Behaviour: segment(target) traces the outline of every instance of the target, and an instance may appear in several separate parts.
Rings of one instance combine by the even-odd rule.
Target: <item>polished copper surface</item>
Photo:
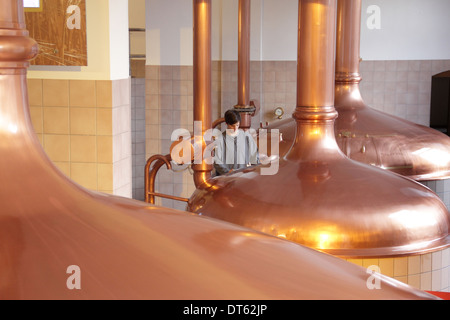
[[[29,113],[26,74],[26,61],[12,56],[33,58],[37,52],[36,42],[28,38],[26,30],[13,30],[23,16],[22,0],[0,0],[0,8],[14,8],[0,11],[0,26],[4,26],[6,21],[12,22],[7,29],[0,29],[0,281],[0,299],[209,299],[432,299],[436,297],[381,275],[380,290],[369,290],[366,284],[369,276],[363,268],[290,242],[223,222],[169,209],[152,206],[142,202],[87,190],[70,180],[55,167],[44,152],[33,130]],[[73,265],[79,267],[80,289],[70,288]]]
[[[359,56],[360,42],[361,0],[338,0],[338,23],[336,62],[336,80],[335,107],[339,114],[335,130],[338,145],[348,157],[361,162],[377,166],[409,177],[416,180],[428,180],[445,179],[450,177],[450,138],[439,131],[398,118],[370,108],[363,101],[359,88],[361,77],[359,72],[360,54]]]
[[[237,107],[245,107],[249,106],[250,98],[250,27],[251,5],[251,0],[239,0],[238,19],[238,90],[238,100]]]
[[[446,207],[433,191],[412,180],[379,168],[354,161],[345,156],[338,147],[334,134],[334,123],[337,113],[334,107],[334,34],[336,1],[299,0],[298,91],[297,107],[293,115],[295,122],[295,141],[285,155],[279,159],[279,171],[274,175],[262,175],[265,166],[254,167],[209,180],[213,188],[196,190],[188,204],[188,209],[193,212],[227,221],[300,243],[316,249],[345,258],[398,256],[418,254],[441,249],[450,246],[450,216]]]
[[[194,157],[202,157],[201,161],[196,161],[192,166],[194,173],[194,182],[197,189],[207,185],[207,180],[211,177],[212,165],[206,163],[202,156],[206,147],[206,143],[202,138],[207,130],[212,128],[211,101],[211,81],[212,77],[211,64],[211,13],[212,7],[211,0],[193,0],[193,44],[194,48],[193,57],[193,116],[194,122],[201,122],[201,136],[196,138],[195,144],[202,146],[201,150],[196,150]]]
[[[360,50],[361,0],[339,0],[337,16],[336,67],[335,108],[339,115],[335,123],[335,134],[338,145],[345,155],[354,160],[382,168],[408,177],[418,181],[446,179],[450,177],[450,138],[437,130],[402,119],[373,109],[366,105],[360,93],[359,84],[362,78],[359,72]],[[284,155],[287,150],[287,146],[295,139],[295,130],[296,124],[292,118],[285,121],[271,124],[267,129],[279,129],[283,134],[284,142],[280,147],[280,154]]]
[[[233,107],[241,114],[240,128],[245,131],[251,128],[251,122],[252,118],[255,114],[256,109],[254,104],[250,100],[250,32],[251,10],[251,0],[239,0],[238,17],[238,99],[237,104]]]

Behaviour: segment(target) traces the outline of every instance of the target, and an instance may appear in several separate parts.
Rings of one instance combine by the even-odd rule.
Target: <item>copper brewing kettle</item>
[[[293,115],[295,127],[295,138],[286,154],[279,159],[277,172],[270,174],[264,173],[275,164],[257,166],[228,175],[206,180],[203,184],[199,184],[188,204],[188,210],[203,215],[227,221],[300,243],[316,249],[342,257],[375,257],[408,255],[433,251],[450,245],[450,216],[446,207],[433,191],[412,180],[379,168],[351,160],[342,153],[337,144],[334,134],[337,113],[334,107],[334,40],[336,0],[299,0],[297,107]]]
[[[335,92],[335,108],[339,115],[335,122],[335,136],[339,147],[346,156],[354,160],[394,172],[408,177],[418,181],[446,179],[450,177],[450,137],[438,131],[374,109],[366,105],[360,93],[359,84],[362,79],[359,72],[360,48],[361,0],[338,0],[337,21]],[[280,156],[286,154],[295,138],[295,132],[296,124],[294,119],[287,119],[270,124],[266,129],[278,129],[282,134],[283,140],[280,144]]]

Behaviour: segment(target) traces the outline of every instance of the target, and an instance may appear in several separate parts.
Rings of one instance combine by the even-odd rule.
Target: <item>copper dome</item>
[[[279,159],[277,174],[265,175],[263,171],[268,168],[264,165],[208,180],[195,191],[188,204],[188,211],[227,221],[300,243],[322,251],[343,257],[379,257],[418,254],[450,246],[450,216],[446,207],[433,191],[414,181],[394,173],[349,159],[339,149],[334,134],[334,124],[337,114],[334,105],[334,38],[336,1],[299,0],[299,21],[297,107],[293,115],[295,138],[286,154]]]
[[[359,72],[360,48],[361,0],[339,0],[337,18],[336,61],[335,108],[339,115],[335,122],[335,136],[339,147],[344,154],[351,159],[397,173],[419,181],[445,179],[450,177],[450,137],[438,131],[371,108],[365,104],[359,89],[359,84],[362,79]],[[266,129],[279,129],[282,134],[284,140],[280,145],[280,156],[285,155],[295,138],[296,123],[292,118],[272,123]]]

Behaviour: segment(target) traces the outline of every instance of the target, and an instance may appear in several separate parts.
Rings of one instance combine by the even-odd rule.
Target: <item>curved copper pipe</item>
[[[213,129],[217,127],[219,125],[225,122],[225,118],[218,118],[220,119],[216,119],[212,124],[212,127]]]
[[[149,158],[146,163],[145,168],[144,176],[145,182],[145,202],[152,203],[150,204],[155,204],[155,181],[157,173],[161,167],[165,164],[168,170],[171,170],[172,167],[170,162],[171,158],[169,154],[165,156],[161,155],[154,155]],[[152,163],[156,161],[155,166],[151,167]]]
[[[166,155],[154,155],[150,157],[147,161],[145,168],[145,201],[151,204],[155,204],[155,196],[183,202],[188,202],[188,198],[179,197],[171,195],[163,194],[155,192],[155,182],[157,173],[161,167],[165,164],[168,170],[172,170],[171,159],[171,155],[170,154]],[[156,161],[152,168],[152,163]]]
[[[361,79],[359,71],[360,57],[360,48],[359,41],[355,41],[355,39],[360,39],[361,7],[363,3],[359,0],[354,1],[338,0],[337,9],[336,58],[336,83],[359,83]]]

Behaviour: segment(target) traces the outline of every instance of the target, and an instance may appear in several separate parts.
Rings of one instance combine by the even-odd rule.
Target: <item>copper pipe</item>
[[[248,107],[250,100],[249,96],[250,94],[250,26],[251,4],[251,0],[239,0],[238,23],[238,94],[238,102],[237,107]]]
[[[297,121],[296,140],[285,159],[302,159],[317,160],[323,157],[324,147],[323,142],[333,140],[334,129],[334,121],[337,115],[334,105],[334,57],[335,43],[334,39],[335,21],[334,17],[336,10],[335,1],[316,1],[312,0],[299,3],[299,15],[297,69],[297,106],[292,117]]]
[[[255,112],[255,105],[250,100],[250,36],[251,0],[239,0],[238,23],[238,99],[237,104],[233,107],[241,114],[240,128],[245,131],[251,128],[251,119]]]
[[[226,223],[196,216],[180,211],[148,205],[143,202],[91,191],[81,187],[62,174],[47,157],[34,132],[30,119],[27,90],[25,57],[31,58],[37,54],[37,43],[27,38],[27,30],[20,29],[23,13],[22,0],[0,0],[0,100],[0,284],[0,297],[7,300],[94,300],[117,299],[215,300],[354,299],[431,299],[435,297],[381,276],[381,290],[366,290],[367,273],[363,268],[300,246]],[[78,274],[81,278],[81,288],[71,287]],[[68,267],[79,267],[78,272]]]
[[[168,170],[172,169],[171,162],[170,164],[171,158],[169,154],[165,156],[161,155],[154,155],[149,158],[146,163],[145,168],[144,176],[145,184],[145,202],[152,203],[150,204],[155,204],[155,182],[157,173],[161,167],[165,164]],[[152,163],[156,161],[155,166],[151,167]]]
[[[303,10],[299,10],[299,20],[302,25],[312,27],[304,28],[299,26],[298,35],[298,44],[297,85],[297,106],[311,107],[316,108],[334,106],[334,33],[330,31],[335,29],[334,23],[335,19],[331,17],[335,11],[335,4],[327,1],[306,1],[301,5]],[[327,10],[327,6],[330,6],[330,10]]]
[[[194,43],[193,74],[193,87],[194,121],[201,121],[201,137],[197,137],[195,143],[201,145],[201,155],[203,155],[206,145],[202,137],[206,131],[211,128],[211,76],[212,78],[211,69],[211,0],[193,0],[193,28],[194,32],[193,39]],[[201,163],[195,163],[191,166],[194,172],[194,181],[197,188],[204,188],[207,184],[207,180],[211,177],[212,166],[206,163],[202,157]]]
[[[352,1],[338,0],[337,7],[336,58],[336,72],[335,76],[336,80],[336,84],[343,83],[359,83],[361,79],[359,71],[360,57],[360,47],[359,42],[355,39],[360,39],[361,9],[362,3],[360,0]]]
[[[155,204],[155,196],[173,200],[187,202],[188,198],[179,197],[171,195],[163,194],[155,192],[155,182],[157,173],[161,167],[165,164],[168,170],[172,170],[171,159],[170,154],[164,156],[162,155],[154,155],[150,157],[147,161],[145,168],[145,201],[151,204]],[[151,166],[154,161],[156,163],[152,166]]]
[[[183,202],[188,202],[189,199],[187,198],[181,197],[165,194],[153,192],[149,192],[149,195],[153,197],[159,197],[168,199]],[[148,202],[154,204],[154,200],[153,202]]]
[[[218,119],[217,119],[213,122],[212,127],[213,129],[217,127],[219,125],[225,122],[225,118],[220,118]]]
[[[25,25],[25,20],[24,15],[20,13],[23,12],[23,1],[3,1],[1,7],[2,9],[0,13],[0,29],[8,29],[17,31],[21,30],[25,31],[26,26]]]

